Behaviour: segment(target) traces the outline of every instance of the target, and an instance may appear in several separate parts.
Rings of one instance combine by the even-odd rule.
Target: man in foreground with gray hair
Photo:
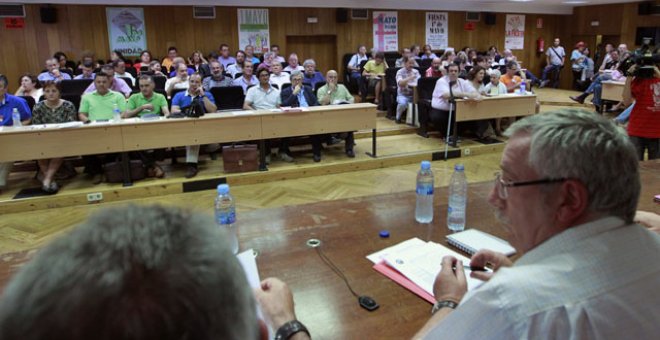
[[[510,138],[503,153],[501,164],[502,173],[497,175],[489,200],[507,226],[511,242],[521,256],[513,263],[503,254],[482,250],[473,255],[469,266],[482,267],[490,263],[496,273],[474,272],[470,275],[488,281],[466,294],[466,280],[463,263],[450,256],[443,258],[441,270],[435,280],[434,295],[438,302],[433,307],[434,314],[417,336],[421,338],[474,339],[577,338],[644,339],[657,338],[660,315],[660,266],[656,263],[660,252],[660,236],[633,223],[641,186],[635,150],[624,131],[599,115],[583,111],[565,109],[528,117],[513,124],[506,133]]]
[[[272,278],[264,280],[255,292],[250,289],[245,275],[223,234],[209,217],[169,206],[128,207],[109,209],[95,215],[72,232],[54,241],[21,269],[6,288],[0,304],[0,338],[28,340],[47,339],[173,339],[266,339],[268,334],[264,322],[257,319],[255,297],[273,330],[284,339],[310,339],[306,329],[295,318],[292,293],[282,281]]]

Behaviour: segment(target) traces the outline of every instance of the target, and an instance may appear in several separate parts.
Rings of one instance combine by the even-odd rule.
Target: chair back
[[[432,94],[434,90],[439,77],[423,77],[418,80],[418,92],[419,100],[428,100],[432,99]]]
[[[230,86],[228,87],[214,87],[210,89],[210,91],[214,98],[218,110],[242,109],[245,96],[243,92],[243,88],[240,86]]]
[[[82,95],[87,88],[93,83],[93,79],[74,79],[70,80],[63,80],[60,82],[61,92],[63,94],[73,94]]]
[[[36,103],[34,98],[31,96],[20,96],[18,97],[24,99],[27,103],[28,106],[30,110],[30,112],[32,112],[34,107]]]
[[[155,89],[165,89],[165,84],[167,80],[167,78],[163,76],[153,76],[154,83],[155,85]]]

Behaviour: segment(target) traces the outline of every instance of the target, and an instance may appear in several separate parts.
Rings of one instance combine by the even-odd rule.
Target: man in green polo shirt
[[[82,96],[79,112],[79,118],[82,122],[101,120],[113,120],[113,110],[115,103],[122,114],[126,111],[126,102],[125,97],[121,93],[112,91],[109,89],[110,85],[109,76],[103,72],[99,72],[96,76],[94,82],[96,89],[95,91]]]
[[[152,77],[148,75],[141,75],[138,81],[139,83],[140,93],[133,94],[128,100],[128,108],[123,117],[126,118],[136,116],[141,117],[146,114],[152,114],[163,115],[167,117],[170,113],[168,107],[167,101],[164,95],[154,92],[155,84]]]

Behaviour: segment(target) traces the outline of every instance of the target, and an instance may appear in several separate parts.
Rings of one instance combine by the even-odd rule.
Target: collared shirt
[[[281,72],[279,76],[273,73],[270,76],[270,82],[271,84],[275,84],[279,87],[280,91],[282,89],[282,85],[285,84],[290,83],[290,76],[289,74],[285,72]]]
[[[62,80],[69,80],[72,78],[71,77],[68,73],[60,71],[61,79],[54,76],[52,73],[48,72],[44,72],[38,75],[37,79],[41,82],[49,81],[53,81],[58,82]]]
[[[304,71],[304,67],[303,67],[300,65],[296,66],[295,68],[290,66],[291,65],[287,65],[282,71],[291,72],[295,70]]]
[[[366,61],[368,60],[368,56],[366,54],[361,56],[357,53],[352,56],[347,65],[348,66],[358,69],[357,73],[358,72],[362,61]]]
[[[124,95],[128,97],[132,93],[132,89],[126,84],[126,82],[122,79],[113,78],[113,81],[110,87],[110,90],[117,92],[123,93]],[[96,91],[96,88],[94,83],[92,82],[84,92],[84,94],[92,93],[92,92]]]
[[[317,83],[321,82],[325,82],[325,79],[321,72],[316,71],[312,74],[304,73],[303,76],[303,83],[308,85],[314,89],[316,84]]]
[[[181,91],[176,94],[172,100],[172,106],[178,106],[179,108],[183,108],[191,105],[193,99],[194,99],[192,95],[187,91]],[[205,95],[209,100],[211,102],[215,104],[214,98],[210,92],[205,91]],[[206,114],[206,109],[205,105],[202,106]]]
[[[436,83],[432,96],[432,107],[436,109],[445,111],[449,110],[449,104],[448,99],[443,98],[442,95],[446,93],[449,94],[449,76],[446,76],[439,79]],[[464,79],[458,78],[452,89],[453,93],[462,92],[462,93],[475,92],[475,90],[470,82]]]
[[[413,96],[413,90],[407,85],[403,86],[399,83],[406,78],[413,75],[415,76],[414,80],[413,80],[407,84],[416,84],[420,77],[418,70],[413,68],[409,72],[406,68],[402,68],[396,72],[396,80],[398,87],[398,95],[409,96]]]
[[[562,46],[554,47],[555,46],[548,48],[547,52],[546,50],[546,55],[550,57],[550,61],[552,65],[560,65],[562,64],[562,60],[561,58],[565,57],[566,54],[564,49]]]
[[[660,286],[660,265],[648,262],[657,259],[660,252],[660,235],[653,233],[638,225],[626,225],[624,221],[615,217],[608,217],[581,225],[572,227],[550,238],[525,254],[517,260],[513,267],[500,269],[489,281],[465,295],[458,308],[432,329],[426,338],[433,339],[524,339],[545,338],[568,339],[657,339],[660,314],[660,295],[657,291]]]
[[[13,124],[12,114],[14,108],[17,108],[21,116],[21,121],[25,121],[31,119],[32,115],[27,103],[24,99],[9,94],[5,94],[5,98],[0,104],[0,120],[3,126],[12,126]]]
[[[126,72],[122,73],[115,73],[115,77],[120,78],[126,78],[130,79],[131,84],[127,84],[130,86],[134,86],[135,82],[135,78],[130,73]]]
[[[337,84],[335,91],[329,94],[330,98],[329,104],[331,105],[343,103],[354,103],[354,98],[343,84]],[[329,86],[326,84],[318,89],[317,94],[317,98],[319,102],[328,95]]]
[[[405,66],[403,60],[403,56],[402,58],[396,59],[395,62],[395,67],[403,67]],[[419,66],[416,60],[414,60],[414,67],[419,67]],[[415,59],[417,59],[416,57]]]
[[[222,64],[225,71],[230,64],[234,64],[236,63],[236,59],[234,57],[230,56],[226,58],[225,58],[221,56],[218,59],[218,61]]]
[[[173,85],[173,89],[188,89],[189,85],[189,76],[185,81],[177,83]],[[167,79],[167,80],[165,84],[165,89],[167,90],[174,81],[174,79],[178,79],[175,77]]]
[[[235,63],[236,64],[229,65],[226,69],[229,74],[231,74],[232,79],[233,78],[236,78],[236,74],[241,73],[243,72],[243,68],[242,65],[239,65]]]
[[[297,95],[299,104],[299,107],[309,107],[309,105],[304,95],[304,91],[300,90]]]
[[[93,79],[91,80],[95,79],[96,74],[94,73],[91,74],[91,75],[87,77],[83,74],[80,74],[74,77],[74,79]]]
[[[436,69],[433,69],[433,66],[430,66],[425,72],[425,76],[428,77],[442,77],[443,75],[441,71]]]
[[[281,56],[277,56],[273,59],[277,62],[281,64],[281,63],[285,63],[286,62],[284,58]]]
[[[167,107],[167,100],[164,95],[163,95],[154,91],[148,100],[142,93],[137,93],[132,95],[128,100],[128,109],[133,110],[146,104],[153,104],[153,110],[149,111],[142,110],[141,112],[137,113],[137,116],[140,117],[145,114],[155,114],[162,115],[162,107]]]
[[[241,77],[236,79],[232,82],[232,86],[241,86],[245,94],[247,91],[247,87],[254,84],[254,85],[259,84],[259,82],[256,76],[254,74],[248,82],[243,75]]]
[[[126,111],[126,99],[121,93],[110,90],[105,95],[101,95],[96,91],[82,95],[79,112],[87,113],[89,119],[93,121],[98,120],[109,120],[113,118],[113,113],[114,105],[116,104],[121,112]]]
[[[224,87],[231,86],[232,82],[232,79],[223,75],[220,79],[216,80],[213,76],[211,76],[204,78],[202,82],[204,90],[209,92],[211,88],[216,87]]]
[[[500,76],[500,83],[504,83],[507,88],[512,85],[516,84],[520,84],[522,82],[522,78],[519,76],[515,75],[512,77],[508,76],[506,73]],[[512,89],[508,91],[511,93],[515,91],[515,89]]]
[[[248,89],[245,98],[245,102],[250,102],[252,107],[258,110],[272,109],[279,107],[281,102],[280,95],[280,91],[276,89],[269,85],[268,91],[263,89],[260,84],[255,86]]]

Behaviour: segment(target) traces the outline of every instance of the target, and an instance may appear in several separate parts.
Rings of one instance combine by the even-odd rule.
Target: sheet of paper
[[[261,282],[258,271],[256,260],[253,249],[249,249],[245,251],[236,255],[246,275],[246,277],[251,288],[259,288]],[[259,305],[257,303],[257,317],[264,320],[263,314]],[[269,325],[269,339],[273,339],[274,333]]]
[[[402,242],[396,245],[386,248],[382,250],[366,256],[370,261],[376,264],[384,260],[384,256],[391,253],[404,253],[407,249],[412,248],[424,246],[425,242],[418,238],[412,238]]]
[[[244,111],[233,111],[232,114],[236,116],[245,115],[249,115],[254,113],[254,111],[246,110]]]
[[[84,123],[80,121],[71,121],[73,122],[69,122],[56,124],[58,128],[64,129],[65,128],[72,128],[76,127],[83,126]]]

